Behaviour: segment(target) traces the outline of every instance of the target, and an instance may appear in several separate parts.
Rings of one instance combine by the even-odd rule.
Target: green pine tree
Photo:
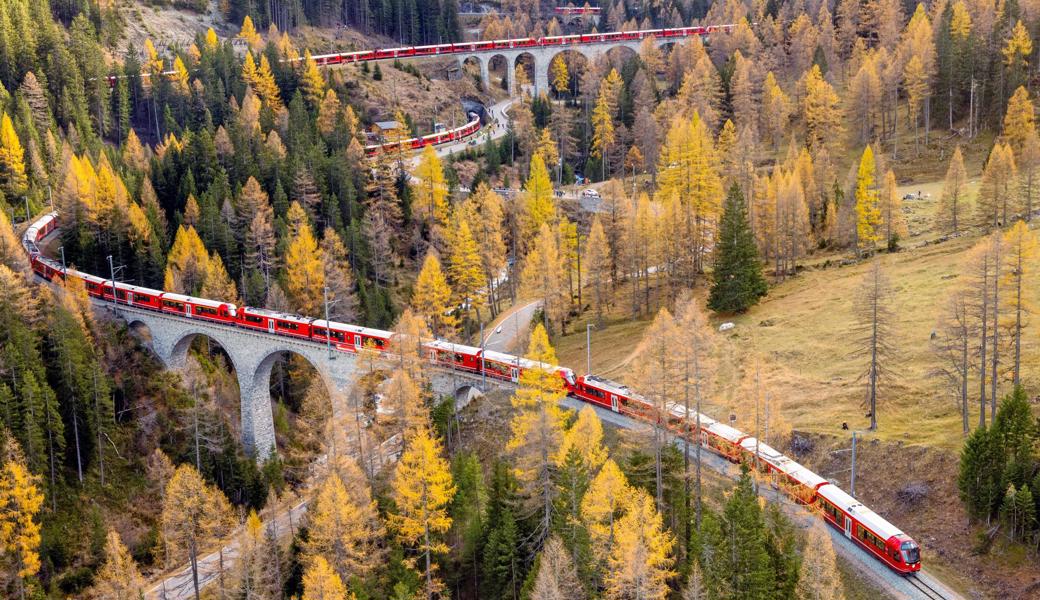
[[[558,534],[566,549],[571,555],[580,579],[587,584],[592,581],[594,570],[592,562],[590,537],[581,520],[581,502],[590,483],[591,477],[578,447],[571,447],[555,476],[558,489],[553,515],[553,531]]]
[[[715,557],[705,568],[707,579],[714,582],[721,592],[718,597],[725,600],[770,600],[775,597],[777,580],[768,548],[768,532],[751,478],[745,469],[736,487],[728,499],[724,508],[721,526],[717,531],[717,538],[709,541],[712,552],[719,552],[721,558]]]
[[[484,598],[510,600],[514,598],[524,578],[523,567],[523,557],[520,553],[520,534],[516,516],[517,504],[517,483],[507,464],[499,461],[494,464],[488,495],[488,504],[485,518],[487,534],[483,546],[483,569],[484,579],[480,595]]]
[[[715,260],[708,306],[716,312],[741,312],[746,310],[767,293],[768,289],[762,270],[753,233],[748,222],[743,194],[735,183],[727,193],[715,253]]]
[[[961,499],[972,519],[989,521],[1003,489],[998,488],[1001,469],[995,458],[996,454],[992,436],[987,428],[981,427],[973,431],[966,441],[961,452],[958,485]]]

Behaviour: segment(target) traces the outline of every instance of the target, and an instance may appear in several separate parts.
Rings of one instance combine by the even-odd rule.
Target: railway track
[[[922,579],[920,575],[915,574],[906,577],[907,582],[914,588],[920,592],[925,599],[932,600],[950,600],[950,596],[947,595],[944,590],[941,590]]]

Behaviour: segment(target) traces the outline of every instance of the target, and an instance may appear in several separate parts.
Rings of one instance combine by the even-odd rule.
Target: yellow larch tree
[[[441,161],[432,145],[426,145],[423,150],[417,166],[413,175],[416,181],[412,184],[413,200],[412,205],[416,218],[426,223],[432,230],[447,226],[448,208],[447,198],[448,190]],[[442,234],[438,233],[433,237],[438,237]]]
[[[0,181],[3,185],[2,189],[11,199],[26,190],[27,182],[24,160],[24,151],[18,136],[14,129],[12,121],[6,112],[0,116]]]
[[[135,170],[141,173],[147,173],[150,165],[149,160],[149,151],[140,141],[135,131],[131,127],[124,144],[122,156],[125,164]]]
[[[433,555],[446,553],[450,548],[439,538],[451,528],[452,520],[447,510],[456,492],[448,462],[443,457],[443,450],[440,440],[434,437],[428,426],[422,426],[412,432],[395,470],[392,486],[397,511],[389,515],[389,524],[401,543],[417,550],[423,559],[425,583],[424,595],[429,600],[433,598],[440,586],[434,579]]]
[[[893,171],[889,169],[886,174],[879,201],[882,221],[883,241],[891,245],[898,239],[906,236],[907,232],[906,220],[902,210],[902,200],[899,194],[896,177]]]
[[[207,484],[197,470],[192,465],[182,464],[176,470],[166,486],[159,526],[160,534],[167,552],[168,560],[178,562],[187,559],[190,564],[196,596],[199,592],[198,565],[199,554],[208,545],[230,531],[233,525],[233,514],[230,504],[222,492],[214,486]]]
[[[282,586],[284,576],[281,562],[280,549],[274,536],[268,537],[265,533],[263,524],[255,510],[250,510],[238,537],[238,555],[233,568],[233,582],[231,592],[232,597],[260,600],[275,600]],[[130,600],[140,600],[136,596]]]
[[[209,27],[206,32],[204,40],[206,48],[211,51],[215,51],[219,48],[220,42],[218,37],[215,31],[212,27]]]
[[[393,413],[397,431],[401,434],[401,439],[405,439],[409,431],[421,426],[429,421],[429,411],[424,403],[423,392],[412,377],[408,369],[396,369],[390,379],[386,381],[383,395],[385,407]]]
[[[323,557],[344,581],[354,577],[362,579],[380,563],[383,551],[380,546],[384,533],[375,502],[372,498],[366,481],[352,481],[349,490],[337,471],[331,471],[318,489],[310,508],[308,516],[308,536],[303,548],[304,562],[319,557]],[[357,469],[350,457],[340,457]]]
[[[814,519],[808,533],[797,585],[796,596],[800,600],[845,600],[844,587],[837,566],[836,556],[827,527],[820,519]]]
[[[958,144],[951,158],[945,178],[936,214],[936,224],[944,233],[957,234],[964,225],[964,213],[967,200],[965,189],[967,175],[960,146]]]
[[[289,244],[285,258],[285,289],[295,308],[304,315],[324,315],[324,299],[325,275],[322,255],[309,223],[302,221],[298,227],[298,231]]]
[[[230,277],[219,254],[213,251],[207,260],[204,281],[199,293],[203,297],[237,303],[238,302],[237,287]]]
[[[261,37],[257,31],[250,16],[246,15],[239,33],[237,37],[244,39],[249,45],[251,50],[257,51],[262,43]]]
[[[304,569],[302,580],[303,592],[301,600],[353,600],[354,594],[347,591],[340,576],[334,571],[325,559],[319,556],[311,560]]]
[[[1,264],[16,272],[26,272],[28,269],[28,264],[25,253],[18,238],[14,232],[6,211],[0,210],[0,264]]]
[[[555,168],[559,161],[560,157],[557,144],[553,138],[551,128],[545,127],[540,132],[537,144],[536,153],[540,155],[546,168]]]
[[[669,593],[668,580],[674,576],[672,550],[675,544],[674,537],[664,526],[662,517],[655,508],[653,498],[641,490],[637,490],[627,512],[617,523],[614,543],[610,551],[607,568],[605,597],[610,600],[642,599],[647,600],[664,600]]]
[[[456,214],[449,245],[448,275],[451,282],[451,288],[455,295],[453,300],[456,305],[464,307],[464,311],[475,310],[478,322],[482,320],[480,312],[485,303],[485,290],[487,285],[478,248],[467,221],[458,214]]]
[[[343,109],[336,93],[333,89],[327,89],[318,107],[317,125],[319,130],[322,134],[327,136],[332,134],[336,128],[340,118],[343,114]]]
[[[558,326],[562,333],[569,303],[564,278],[563,262],[557,240],[557,236],[547,223],[543,223],[530,251],[524,261],[520,279],[521,294],[542,300],[543,325],[553,330]]]
[[[164,64],[150,38],[146,38],[145,43],[145,61],[142,67],[143,71],[147,73],[151,77],[158,77],[163,71]]]
[[[840,98],[831,85],[824,79],[819,66],[814,64],[805,75],[805,96],[803,102],[803,114],[806,126],[806,145],[816,153],[823,147],[839,147],[843,129],[843,117]]]
[[[770,70],[765,77],[762,89],[762,103],[760,115],[760,129],[765,139],[771,143],[774,147],[778,146],[784,134],[791,110],[791,101],[779,85],[774,74]]]
[[[503,209],[502,199],[483,182],[461,205],[461,211],[468,222],[471,231],[477,243],[485,278],[489,285],[488,295],[493,313],[497,313],[498,292],[497,283],[506,264],[506,248],[504,236]]]
[[[189,74],[185,65],[179,55],[174,60],[172,73],[170,77],[173,89],[182,96],[188,96],[190,92]]]
[[[667,309],[661,307],[650,326],[644,333],[638,348],[634,366],[633,380],[647,402],[651,404],[653,413],[648,416],[654,427],[654,451],[656,471],[656,496],[659,506],[663,506],[662,454],[662,450],[667,441],[668,407],[675,394],[675,383],[681,374],[680,365],[673,341],[677,335],[675,319]]]
[[[1035,108],[1027,90],[1023,85],[1015,90],[1009,101],[1003,124],[1003,135],[1014,151],[1016,158],[1020,156],[1028,138],[1036,133]]]
[[[543,224],[552,223],[556,218],[556,206],[553,194],[553,188],[546,165],[541,155],[535,154],[530,160],[529,176],[524,186],[523,201],[524,212],[523,219],[524,235],[521,236],[521,240],[530,240],[534,238]]]
[[[243,64],[241,75],[242,79],[247,85],[255,87],[258,75],[256,63],[251,52],[246,52]]]
[[[658,188],[655,196],[661,203],[670,198],[678,202],[679,220],[670,225],[676,229],[676,240],[681,244],[676,250],[674,275],[681,281],[692,282],[703,265],[704,248],[708,246],[717,220],[721,213],[722,183],[718,170],[718,161],[712,136],[705,122],[695,113],[690,121],[677,116],[672,122],[658,161]]]
[[[602,86],[592,116],[593,136],[591,150],[592,156],[600,159],[602,167],[601,179],[606,179],[610,160],[610,154],[616,138],[613,120],[608,102],[607,90],[606,86]]]
[[[558,361],[545,329],[539,323],[531,333],[525,357],[539,366],[523,369],[518,382],[518,389],[511,399],[515,411],[510,425],[512,436],[505,449],[514,455],[514,469],[530,504],[529,510],[538,517],[538,535],[543,537],[549,534],[556,487],[552,478],[556,457],[562,444],[566,415],[558,403],[567,395],[562,378],[553,370]]]
[[[1003,257],[1005,261],[1004,276],[1001,284],[1006,290],[1005,295],[1008,312],[1014,315],[1007,319],[1008,323],[1001,323],[1010,329],[1013,347],[1012,379],[1016,386],[1021,384],[1021,373],[1023,334],[1027,318],[1035,309],[1035,294],[1030,288],[1029,282],[1035,280],[1037,258],[1040,253],[1040,241],[1035,231],[1030,230],[1027,224],[1022,220],[1018,220],[1004,235],[1004,252]]]
[[[1015,214],[1015,201],[1017,196],[1014,192],[1017,168],[1013,151],[1008,144],[998,142],[993,148],[984,168],[976,203],[977,224],[984,227],[999,227],[1009,222],[1009,216]]]
[[[397,356],[402,370],[407,370],[413,380],[419,383],[423,378],[422,370],[425,365],[425,357],[422,350],[422,343],[431,339],[432,334],[424,318],[410,307],[406,307],[394,325],[391,340],[391,351]]]
[[[556,457],[557,464],[562,466],[572,449],[578,453],[588,473],[596,472],[608,458],[607,450],[603,443],[603,431],[602,424],[595,410],[590,406],[584,406],[578,413],[577,419],[564,434],[562,442]]]
[[[309,50],[305,52],[303,71],[300,76],[300,80],[299,85],[305,99],[313,106],[317,107],[322,100],[325,94],[326,87],[324,79],[320,71]]]
[[[164,290],[190,295],[198,295],[205,282],[209,267],[209,255],[201,239],[193,227],[179,226],[167,258],[164,280]]]
[[[271,67],[266,54],[261,54],[259,65],[254,79],[251,83],[254,91],[267,106],[273,111],[277,112],[281,110],[283,105],[280,96],[280,91],[275,81]]]
[[[586,596],[585,591],[579,579],[572,559],[560,537],[554,534],[548,538],[537,560],[538,568],[531,589],[529,600],[584,600]]]
[[[0,470],[0,570],[8,581],[14,581],[18,596],[24,600],[26,596],[25,579],[36,576],[40,568],[39,548],[41,540],[41,526],[36,520],[45,499],[37,486],[37,477],[28,470],[18,452],[10,452]]]
[[[434,252],[430,251],[426,256],[419,274],[416,280],[411,301],[411,307],[422,317],[432,330],[434,336],[440,337],[453,335],[459,322],[453,313],[454,307],[452,303],[452,291],[442,269],[440,260]]]
[[[1033,45],[1029,32],[1024,25],[1021,20],[1017,20],[1005,45],[1001,51],[1004,61],[1004,65],[1011,73],[1020,75],[1025,72],[1028,67],[1028,59],[1033,51]]]
[[[589,234],[585,244],[585,253],[583,263],[586,274],[586,282],[592,290],[592,306],[596,316],[597,323],[601,325],[603,321],[603,317],[611,301],[611,294],[612,288],[610,275],[611,265],[610,248],[603,226],[597,214],[593,219]]]
[[[570,76],[567,65],[562,54],[558,54],[551,63],[549,72],[552,82],[552,86],[559,96],[568,91],[570,84]]]
[[[607,459],[591,482],[582,500],[581,509],[582,520],[590,536],[593,556],[598,564],[605,564],[615,543],[617,522],[625,513],[630,505],[633,495],[633,491],[619,467],[612,459]]]
[[[882,234],[881,227],[882,219],[880,205],[880,196],[876,174],[876,164],[872,147],[867,145],[861,157],[857,173],[855,192],[856,231],[857,248],[861,250],[873,250]]]
[[[110,529],[107,534],[104,552],[104,561],[95,578],[89,597],[95,600],[138,600],[144,597],[145,589],[145,581],[136,563],[117,532]]]

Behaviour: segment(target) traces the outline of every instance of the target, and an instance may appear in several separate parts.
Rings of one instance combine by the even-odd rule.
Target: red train
[[[601,7],[584,7],[565,6],[563,7],[554,7],[554,14],[565,16],[588,15],[597,15],[601,13]]]
[[[746,464],[766,477],[775,488],[822,515],[823,519],[895,571],[910,575],[921,569],[920,548],[910,537],[833,484],[761,441],[705,415],[686,410],[682,405],[671,403],[664,408],[667,425],[676,433],[733,462]],[[72,277],[82,280],[89,295],[102,300],[191,319],[199,319],[261,331],[269,334],[299,338],[334,347],[337,351],[356,352],[364,348],[380,352],[391,351],[392,332],[249,307],[129,285],[69,269],[42,255],[38,244],[57,227],[57,213],[50,213],[34,222],[23,236],[23,245],[30,256],[33,271],[48,280]],[[643,420],[658,420],[660,412],[642,396],[622,384],[591,375],[576,377],[571,369],[554,365],[544,365],[516,356],[441,340],[422,342],[425,358],[433,364],[515,383],[526,369],[547,368],[559,376],[569,395],[612,411]]]
[[[428,145],[437,145],[463,139],[479,131],[480,127],[480,118],[471,112],[472,119],[461,127],[420,137],[411,138],[395,142],[380,144],[365,145],[366,156],[372,156],[380,152],[396,152],[402,147],[408,151],[421,149]]]
[[[727,25],[658,29],[627,32],[616,32],[534,38],[525,38],[390,48],[326,54],[311,56],[319,66],[325,66],[383,60],[420,57],[523,48],[623,41],[638,41],[651,36],[658,38],[682,38],[697,35],[705,36],[715,33],[729,33],[735,25]],[[579,14],[587,9],[571,7],[562,7],[566,14]],[[123,75],[110,75],[107,80],[112,88]],[[168,76],[173,75],[173,70],[166,70],[161,75]],[[141,73],[142,79],[149,79],[149,73]],[[592,14],[598,12],[600,8],[592,8]],[[299,58],[293,62],[305,60]]]

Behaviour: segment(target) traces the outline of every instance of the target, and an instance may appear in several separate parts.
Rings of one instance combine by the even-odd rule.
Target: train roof
[[[480,352],[480,348],[438,339],[424,342],[426,346],[457,353],[462,353],[477,356]]]
[[[308,317],[303,317],[298,315],[260,308],[252,307],[243,307],[243,310],[249,313],[276,319],[304,324],[311,324],[315,319]]]
[[[67,273],[72,276],[80,278],[88,282],[97,284],[101,285],[109,281],[108,279],[104,279],[91,274],[90,274],[73,269],[69,269]]]
[[[739,442],[742,438],[748,437],[743,432],[715,420],[712,424],[705,428],[711,433],[729,441],[735,444]]]
[[[163,294],[162,291],[120,282],[116,281],[116,287],[117,289],[155,296],[159,296]]]
[[[169,300],[214,308],[218,308],[226,305],[234,307],[232,303],[216,301],[208,299],[195,297],[168,292],[164,292],[162,295],[163,300]]]
[[[327,327],[335,331],[341,331],[360,334],[367,336],[388,339],[393,335],[392,332],[370,328],[339,322],[331,321],[327,321],[323,319],[316,319],[311,322],[312,326],[321,327],[326,327],[326,323],[328,323]]]
[[[815,489],[828,481],[764,442],[758,442],[758,454],[761,459],[771,464],[788,476],[811,489]],[[755,453],[756,438],[749,437],[741,442],[741,446],[750,453]]]
[[[632,390],[625,385],[618,382],[593,375],[583,375],[582,381],[600,389],[616,394],[628,397],[632,397],[636,395]]]
[[[819,495],[845,512],[853,516],[856,520],[883,540],[887,540],[894,536],[904,533],[885,519],[878,515],[841,489],[835,485],[829,484],[821,487],[818,491]]]

